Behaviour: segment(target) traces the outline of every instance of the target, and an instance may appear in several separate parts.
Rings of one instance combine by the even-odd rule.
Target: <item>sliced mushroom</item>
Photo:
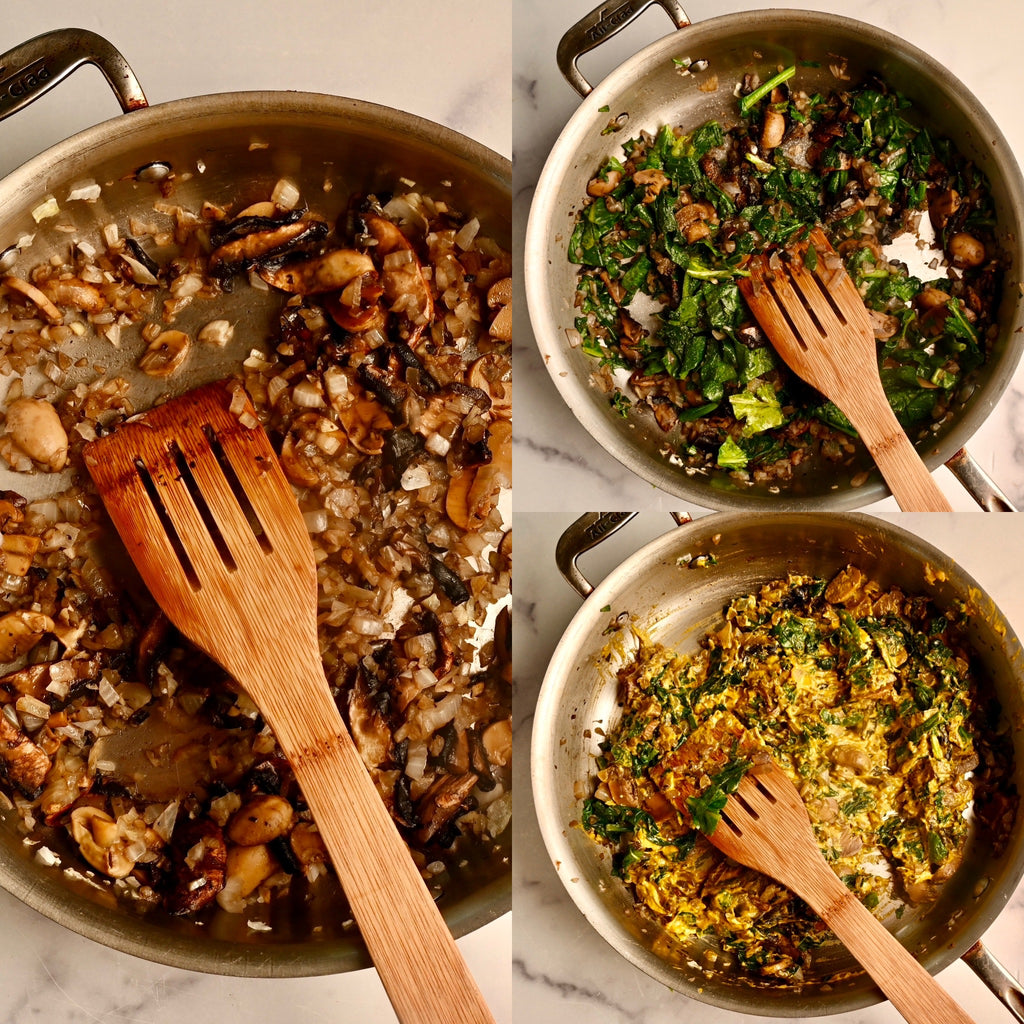
[[[251,222],[261,228],[226,241],[212,252],[209,264],[211,274],[229,274],[240,268],[250,266],[259,260],[283,254],[300,243],[322,235],[327,231],[322,222],[300,220],[281,223],[269,222],[270,226],[264,226],[265,222],[255,219]],[[235,221],[235,231],[246,225]]]
[[[714,225],[719,223],[718,215],[714,207],[709,203],[701,201],[696,203],[687,203],[675,211],[675,218],[679,229],[684,235],[690,244],[710,234],[709,224]]]
[[[601,197],[609,194],[617,188],[621,181],[622,176],[621,172],[615,169],[610,169],[604,177],[598,176],[590,180],[587,187],[587,194],[593,197]]]
[[[353,740],[367,769],[376,769],[385,763],[389,755],[392,739],[390,726],[371,690],[370,680],[365,670],[360,666],[349,694],[347,708],[349,725]]]
[[[234,846],[228,850],[225,868],[225,882],[223,888],[216,895],[217,904],[224,910],[230,913],[240,913],[244,908],[246,898],[263,882],[278,870],[278,865],[266,844],[253,846]]]
[[[41,790],[51,766],[51,758],[10,722],[6,715],[0,714],[0,765],[5,776],[29,799],[35,799]]]
[[[292,852],[306,876],[310,877],[316,872],[320,865],[326,864],[328,859],[327,851],[321,835],[314,825],[300,822],[292,831],[289,837],[289,842]]]
[[[173,836],[171,854],[174,876],[174,886],[165,898],[165,906],[169,913],[178,916],[193,915],[213,901],[224,886],[228,851],[221,829],[209,818],[198,818],[178,824]]]
[[[177,330],[166,330],[159,333],[150,343],[147,349],[138,362],[139,369],[149,376],[157,378],[170,377],[185,361],[191,348],[191,338],[185,332]]]
[[[40,289],[28,282],[9,274],[0,280],[2,284],[13,290],[18,292],[38,307],[44,317],[50,324],[55,325],[63,323],[63,314],[51,300]]]
[[[54,626],[53,619],[45,614],[27,609],[18,609],[0,616],[0,662],[10,662],[31,650],[42,638],[44,634],[51,631]]]
[[[961,196],[953,189],[945,189],[929,201],[929,216],[936,231],[942,231],[949,219],[959,208],[961,204]]]
[[[26,575],[31,567],[33,559],[41,543],[40,538],[31,535],[17,534],[3,534],[0,546],[2,553],[0,557],[0,565],[7,574],[22,577]]]
[[[505,420],[511,417],[512,395],[511,368],[508,359],[497,353],[491,353],[476,359],[470,368],[468,383],[486,393],[490,399],[492,414]]]
[[[227,837],[241,846],[254,846],[270,842],[287,834],[291,828],[294,820],[294,809],[287,799],[275,794],[263,794],[245,803],[233,816],[227,827]]]
[[[416,811],[420,826],[416,831],[415,837],[418,842],[429,842],[453,819],[471,793],[476,784],[478,777],[475,773],[467,773],[460,776],[444,774],[434,781],[416,803]]]
[[[512,280],[509,276],[494,283],[488,291],[487,299],[489,308],[497,310],[489,328],[489,332],[492,338],[501,341],[512,341]]]
[[[633,182],[645,188],[645,193],[642,203],[646,205],[654,202],[659,194],[670,182],[668,177],[660,168],[647,168],[633,173]]]
[[[391,310],[402,318],[403,324],[399,334],[412,346],[433,316],[433,297],[423,273],[423,268],[412,244],[397,225],[379,215],[367,214],[364,219],[367,231],[376,241],[374,252],[376,262],[380,265],[384,296],[391,305]]]
[[[783,113],[769,106],[764,115],[760,144],[762,150],[766,152],[778,147],[782,142],[786,129],[786,120]]]
[[[87,313],[97,313],[106,308],[107,303],[101,291],[95,285],[73,277],[52,279],[46,282],[43,289],[48,298],[58,305]]]
[[[19,398],[12,402],[7,410],[6,421],[7,432],[14,444],[35,462],[53,472],[58,472],[66,466],[68,450],[68,436],[54,407],[43,399],[29,398]]]
[[[505,766],[510,763],[512,750],[512,729],[510,719],[503,719],[492,723],[484,730],[482,740],[489,761],[491,765]]]
[[[352,249],[339,249],[304,261],[286,264],[276,269],[262,268],[258,271],[261,278],[274,287],[291,294],[310,295],[331,292],[339,292],[356,279],[369,275],[376,279],[377,272],[372,259],[366,254]]]
[[[94,806],[84,805],[72,810],[70,824],[72,836],[85,860],[92,866],[104,874],[115,879],[126,877],[134,868],[140,855],[150,849],[158,848],[164,843],[157,833],[148,827],[144,829],[143,836],[144,846],[140,852],[134,839],[122,835],[117,822],[106,812]]]
[[[351,401],[337,409],[338,418],[351,444],[364,454],[377,455],[383,451],[386,433],[394,428],[394,424],[386,408],[373,398],[366,396],[365,392],[361,394],[353,393]]]

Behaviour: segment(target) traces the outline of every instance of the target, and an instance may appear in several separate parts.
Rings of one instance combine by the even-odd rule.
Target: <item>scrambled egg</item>
[[[739,782],[750,749],[767,748],[797,785],[809,811],[820,848],[837,873],[870,909],[931,900],[960,863],[967,837],[965,814],[974,799],[974,772],[984,751],[978,717],[980,704],[963,627],[965,610],[942,612],[926,598],[883,589],[850,566],[829,581],[794,574],[730,603],[720,628],[705,637],[697,654],[684,657],[640,638],[637,656],[619,672],[623,720],[606,742],[596,795],[584,803],[583,828],[616,848],[616,871],[672,936],[709,935],[745,969],[761,975],[798,979],[809,952],[829,934],[809,909],[780,884],[724,858],[695,827],[724,804],[728,781]],[[710,752],[710,759],[696,765],[694,752]]]

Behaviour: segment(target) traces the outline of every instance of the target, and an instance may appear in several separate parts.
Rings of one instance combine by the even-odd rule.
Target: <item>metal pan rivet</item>
[[[170,164],[162,161],[155,161],[155,162],[145,165],[137,169],[135,173],[136,181],[151,183],[159,183],[166,179],[172,172],[172,168]]]

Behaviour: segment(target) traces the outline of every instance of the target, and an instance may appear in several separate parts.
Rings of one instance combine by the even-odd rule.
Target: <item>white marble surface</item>
[[[632,475],[592,440],[565,406],[538,358],[527,319],[519,314],[516,343],[515,518],[519,558],[515,611],[517,778],[514,925],[514,978],[517,1020],[543,1022],[577,1019],[610,1024],[732,1024],[773,1019],[721,1011],[668,990],[619,957],[592,929],[569,898],[548,859],[529,803],[529,767],[522,753],[532,725],[532,710],[550,654],[581,602],[554,570],[554,547],[560,533],[578,513],[595,509],[644,509],[629,526],[581,561],[595,580],[638,547],[671,527],[669,509],[699,514]],[[1018,154],[1024,154],[1024,119],[1019,114],[1016,87],[1019,39],[1024,35],[1024,8],[1015,0],[975,0],[969,6],[933,0],[841,0],[827,4],[790,0],[784,6],[826,9],[878,25],[907,38],[945,63],[987,107]],[[519,0],[520,24],[530,26],[517,37],[514,81],[516,222],[524,227],[533,190],[550,147],[580,101],[555,67],[555,48],[564,29],[595,6],[590,0]],[[956,558],[993,595],[1019,633],[1024,627],[1024,590],[1019,579],[1024,529],[1017,516],[982,520],[975,504],[944,468],[937,478],[959,514],[954,516],[904,516],[890,498],[864,510],[901,523]],[[997,407],[968,447],[1015,503],[1024,504],[1024,447],[1021,443],[1024,371],[1020,369]],[[638,49],[671,29],[664,12],[653,7],[634,25],[579,62],[594,83]],[[1020,888],[986,937],[987,945],[1019,980],[1024,972],[1024,891]],[[965,965],[956,962],[940,978],[980,1024],[999,1024],[1011,1017]],[[694,21],[759,5],[741,0],[692,0],[684,5]],[[902,1018],[887,1004],[834,1018],[847,1024],[890,1024]]]
[[[1020,159],[1024,159],[1024,119],[1020,114],[1018,88],[1019,41],[1024,35],[1024,6],[1016,0],[977,0],[966,5],[948,0],[839,0],[829,3],[789,0],[776,6],[826,10],[871,23],[905,38],[947,66],[987,108]],[[518,315],[515,360],[517,378],[515,464],[517,494],[546,494],[556,487],[575,508],[637,508],[656,503],[665,509],[681,505],[620,465],[593,440],[564,404],[538,357],[527,316]],[[577,93],[564,81],[555,63],[555,48],[564,29],[597,5],[589,0],[519,0],[520,24],[529,28],[518,33],[515,67],[515,143],[516,219],[524,228],[535,185],[552,144],[579,104]],[[997,407],[971,439],[968,450],[1015,504],[1024,507],[1024,362]],[[594,84],[636,51],[671,30],[671,22],[659,7],[651,7],[632,25],[580,60],[581,71]],[[769,5],[750,0],[691,0],[683,5],[694,22],[722,14]],[[972,510],[978,506],[942,466],[935,476],[955,509]],[[874,507],[881,513],[898,507],[890,497]]]
[[[511,156],[510,47],[511,3],[504,0],[378,0],[305,0],[284,6],[234,0],[186,0],[158,5],[109,0],[88,4],[60,0],[5,0],[0,11],[0,52],[48,29],[73,26],[92,29],[108,37],[129,60],[153,103],[191,95],[249,89],[310,90],[359,98],[410,111],[468,135],[506,156]],[[374,972],[364,971],[316,979],[258,980],[212,977],[150,964],[70,934],[0,890],[0,953],[4,982],[0,987],[0,1024],[61,1021],[67,1024],[231,1024],[242,1021],[277,1023],[347,1021],[385,1024],[396,1019]],[[55,91],[0,126],[0,175],[73,132],[118,114],[120,110],[97,70],[85,67]],[[459,942],[499,1022],[512,1022],[509,914]]]

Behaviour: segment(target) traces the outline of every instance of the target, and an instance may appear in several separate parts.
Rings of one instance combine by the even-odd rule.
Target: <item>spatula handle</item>
[[[952,511],[951,506],[920,457],[892,410],[879,384],[878,389],[866,389],[857,401],[844,402],[843,409],[870,452],[901,509],[910,512],[935,511]]]
[[[806,873],[798,888],[789,884],[832,929],[840,940],[866,970],[895,1007],[910,1024],[974,1024],[973,1020],[931,976],[906,949],[861,903],[824,861],[820,860],[820,867]]]
[[[319,661],[295,668],[301,687],[280,686],[280,690],[302,693],[302,703],[295,706],[265,693],[273,687],[259,686],[261,710],[289,760],[327,848],[362,935],[401,1024],[493,1024],[493,1018],[366,769],[328,691]]]

